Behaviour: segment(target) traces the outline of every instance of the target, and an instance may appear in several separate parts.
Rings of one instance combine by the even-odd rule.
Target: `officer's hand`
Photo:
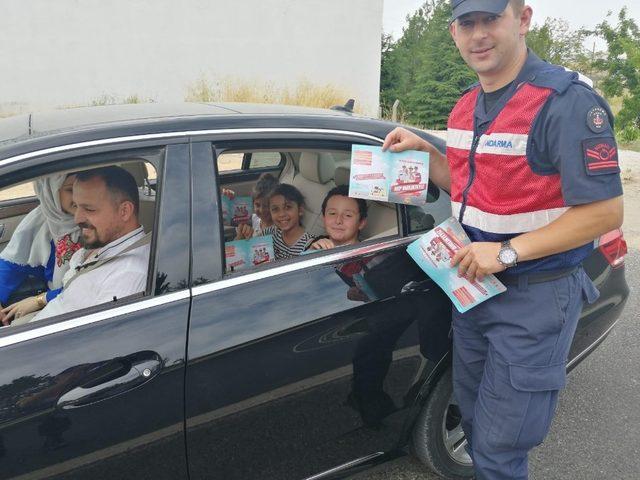
[[[459,250],[451,260],[451,267],[458,265],[458,272],[460,276],[466,276],[470,281],[477,280],[482,280],[486,275],[504,271],[505,267],[499,263],[497,259],[501,246],[500,242],[475,242]]]
[[[424,150],[426,142],[416,134],[400,127],[398,127],[388,134],[385,139],[382,149],[385,150],[389,149],[393,152],[401,152],[407,150]]]

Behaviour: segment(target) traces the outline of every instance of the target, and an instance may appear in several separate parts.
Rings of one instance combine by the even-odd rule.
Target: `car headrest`
[[[336,185],[340,186],[343,185],[349,185],[350,177],[350,168],[342,166],[338,166],[335,171],[334,178]]]
[[[137,161],[133,162],[124,162],[119,164],[119,166],[127,171],[134,177],[136,183],[139,187],[145,185],[145,181],[148,177],[148,172],[145,165],[144,161]]]
[[[299,164],[299,171],[302,176],[309,181],[322,184],[325,184],[334,179],[335,167],[335,163],[333,157],[328,153],[303,152],[300,157]]]

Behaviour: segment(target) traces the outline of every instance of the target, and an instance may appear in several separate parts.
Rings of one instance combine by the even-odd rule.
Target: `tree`
[[[597,25],[595,33],[603,38],[607,42],[608,48],[607,57],[596,62],[596,66],[606,71],[607,75],[602,84],[603,91],[607,97],[623,97],[622,107],[616,118],[616,128],[621,134],[622,139],[628,141],[640,138],[640,30],[634,20],[628,17],[627,9],[623,8],[618,15],[618,22],[616,26],[611,26],[607,20]]]
[[[449,21],[451,17],[451,10],[450,3],[445,0],[436,0],[428,3],[429,9],[429,15],[421,39],[419,55],[419,61],[420,69],[415,78],[415,85],[408,97],[408,107],[411,112],[409,118],[420,125],[435,129],[446,129],[448,115],[460,97],[461,93],[476,81],[476,75],[466,64],[460,55],[449,33]]]
[[[407,18],[407,26],[403,31],[403,36],[395,43],[387,36],[383,36],[382,47],[382,63],[381,96],[383,107],[388,109],[396,99],[401,100],[409,122],[421,126],[431,128],[445,128],[448,114],[465,88],[475,81],[475,76],[461,58],[450,36],[448,29],[451,12],[449,2],[445,0],[429,0],[412,15]]]
[[[588,55],[585,49],[584,44],[586,37],[590,34],[586,29],[571,30],[567,21],[557,18],[546,18],[542,26],[534,25],[531,29],[527,36],[527,46],[534,52],[543,59],[551,63],[564,66],[584,73],[588,69],[589,63]]]

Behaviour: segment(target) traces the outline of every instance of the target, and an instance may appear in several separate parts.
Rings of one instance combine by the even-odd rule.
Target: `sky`
[[[630,16],[635,19],[636,23],[640,24],[640,1],[634,0],[531,0],[526,1],[534,10],[534,23],[542,24],[547,17],[561,18],[567,21],[572,29],[583,27],[593,27],[605,18],[610,9],[614,15],[609,23],[615,23],[617,13],[626,5]],[[424,4],[424,0],[384,0],[383,28],[385,33],[391,33],[396,40],[402,35],[402,29],[406,22],[406,16],[415,12],[420,6]]]

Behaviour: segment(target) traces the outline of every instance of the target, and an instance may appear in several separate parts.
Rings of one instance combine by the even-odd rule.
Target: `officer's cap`
[[[500,14],[505,10],[510,0],[451,0],[451,4],[453,12],[451,19],[452,22],[463,15],[474,12],[480,12],[494,14]]]

